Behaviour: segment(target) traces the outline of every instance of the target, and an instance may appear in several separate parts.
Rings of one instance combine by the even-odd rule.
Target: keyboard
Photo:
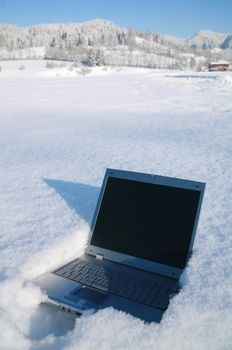
[[[54,273],[58,275],[78,282],[90,287],[95,288],[107,293],[121,297],[156,308],[163,310],[166,310],[169,303],[170,297],[178,292],[176,288],[161,285],[160,283],[154,280],[141,276],[141,273],[124,271],[122,268],[118,270],[106,265],[79,260],[55,271]]]

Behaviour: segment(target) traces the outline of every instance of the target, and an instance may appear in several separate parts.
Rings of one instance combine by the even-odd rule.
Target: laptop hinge
[[[99,260],[103,260],[104,256],[100,254],[96,254],[96,259]]]

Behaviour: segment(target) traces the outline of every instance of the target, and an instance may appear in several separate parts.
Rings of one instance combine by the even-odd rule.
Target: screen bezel
[[[142,269],[169,277],[178,279],[183,270],[183,269],[168,265],[132,256],[107,249],[90,244],[94,231],[105,190],[108,179],[112,177],[129,180],[156,184],[160,185],[192,190],[200,192],[199,200],[194,224],[186,261],[188,261],[191,254],[199,217],[205,187],[205,183],[187,180],[168,177],[150,174],[139,173],[135,172],[111,169],[107,169],[105,175],[95,211],[90,229],[88,245],[85,251],[86,254],[95,256],[98,255],[102,255],[105,259]]]

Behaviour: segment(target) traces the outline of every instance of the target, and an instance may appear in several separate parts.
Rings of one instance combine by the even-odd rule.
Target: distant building
[[[225,61],[219,61],[215,62],[211,62],[209,65],[209,71],[225,71],[229,70],[229,63]]]

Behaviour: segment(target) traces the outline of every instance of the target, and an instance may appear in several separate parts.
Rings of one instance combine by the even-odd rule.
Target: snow
[[[220,61],[214,61],[210,63],[212,64],[229,64],[229,62],[224,60],[218,60]]]
[[[0,277],[0,349],[7,349],[113,349],[219,349],[230,349],[232,342],[232,285],[231,272],[232,266],[231,203],[231,154],[232,72],[189,73],[127,68],[93,68],[86,76],[78,73],[68,76],[68,66],[48,69],[45,61],[5,61],[0,63],[2,70],[0,74],[0,165],[1,230],[0,237],[1,260]],[[58,266],[81,254],[87,241],[89,227],[106,167],[146,172],[203,181],[207,184],[193,255],[182,278],[183,288],[180,294],[173,299],[161,323],[148,325],[133,317],[109,308],[93,315],[80,318],[75,321],[70,317],[39,304],[46,297],[29,281],[34,277]],[[26,69],[18,69],[23,64]]]
[[[200,48],[201,47],[202,49],[205,45],[208,48],[212,49],[216,47],[220,47],[229,35],[229,33],[223,33],[215,32],[208,30],[200,30],[199,32],[194,35],[189,39],[187,39],[187,43],[192,46]]]
[[[230,74],[226,75],[225,76],[221,78],[222,82],[230,84],[232,84],[232,75]]]

